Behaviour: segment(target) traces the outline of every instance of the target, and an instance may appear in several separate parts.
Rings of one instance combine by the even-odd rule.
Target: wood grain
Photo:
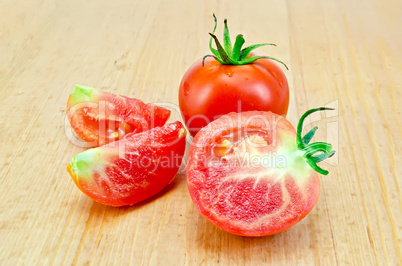
[[[0,265],[87,264],[178,265],[218,264],[227,265],[297,265],[402,265],[402,227],[401,158],[402,28],[402,2],[397,0],[339,1],[264,1],[260,0],[240,1],[121,1],[44,1],[0,1],[0,160]],[[221,20],[228,18],[232,35],[243,32],[247,43],[274,42],[278,47],[262,47],[259,52],[274,56],[286,62],[291,70],[286,72],[291,88],[291,99],[288,119],[294,124],[306,109],[324,105],[337,107],[323,118],[317,115],[308,121],[320,126],[317,137],[333,142],[338,154],[323,166],[330,170],[330,175],[321,178],[322,187],[319,201],[310,214],[297,225],[278,235],[260,238],[241,237],[225,233],[208,222],[195,210],[188,193],[183,165],[174,182],[157,195],[132,207],[114,208],[95,203],[77,189],[65,169],[66,165],[74,155],[84,150],[83,144],[74,139],[65,116],[65,101],[76,83],[95,87],[172,107],[171,121],[181,119],[176,107],[178,84],[186,69],[196,60],[208,52],[208,33],[213,27],[212,12]]]

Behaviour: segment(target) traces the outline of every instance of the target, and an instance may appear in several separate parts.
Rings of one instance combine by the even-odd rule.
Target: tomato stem
[[[332,145],[328,143],[322,142],[317,142],[309,144],[317,129],[317,127],[312,128],[309,132],[304,135],[304,137],[301,136],[303,127],[303,123],[306,117],[312,113],[319,111],[328,110],[334,110],[333,108],[321,107],[319,108],[311,109],[305,112],[301,117],[298,124],[297,131],[297,143],[298,149],[304,152],[303,156],[307,159],[307,163],[316,171],[321,174],[326,175],[330,172],[321,168],[317,166],[317,162],[318,163],[334,155],[335,151],[332,150]],[[322,152],[321,154],[315,155],[318,152]]]
[[[224,20],[223,43],[222,46],[215,34],[217,26],[217,19],[214,13],[213,15],[215,24],[212,33],[209,33],[211,37],[209,43],[209,47],[213,55],[208,55],[204,56],[202,63],[204,67],[204,62],[207,57],[212,57],[216,60],[222,64],[233,65],[243,65],[252,63],[259,59],[266,58],[280,63],[284,65],[286,69],[288,69],[287,65],[281,61],[275,58],[268,56],[255,56],[249,57],[251,51],[259,47],[268,45],[277,46],[272,43],[265,43],[252,45],[245,48],[241,49],[245,41],[244,37],[240,34],[236,36],[235,44],[232,47],[229,31],[227,24],[227,19]],[[213,41],[215,42],[216,48],[212,46]]]

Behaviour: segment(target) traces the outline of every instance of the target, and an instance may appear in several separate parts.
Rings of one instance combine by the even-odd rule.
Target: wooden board
[[[84,264],[181,265],[215,264],[230,265],[294,265],[298,264],[337,265],[402,265],[402,217],[401,168],[402,18],[402,2],[397,0],[339,1],[266,1],[260,0],[238,1],[190,1],[180,0],[134,1],[38,1],[0,1],[0,183],[0,265]],[[297,225],[278,235],[260,238],[240,237],[223,232],[204,219],[194,207],[189,196],[183,167],[172,184],[152,198],[132,207],[114,208],[95,203],[76,188],[65,168],[72,156],[86,149],[72,139],[65,112],[66,101],[76,83],[90,86],[156,103],[176,106],[178,85],[184,72],[195,60],[208,53],[208,34],[213,28],[213,11],[220,21],[217,33],[221,34],[223,18],[228,18],[232,35],[243,33],[247,43],[274,42],[278,47],[263,47],[259,51],[279,58],[288,64],[291,70],[286,72],[292,92],[288,118],[294,125],[306,109],[324,105],[337,107],[336,111],[309,119],[321,126],[317,138],[333,142],[338,154],[322,166],[330,170],[330,175],[321,177],[321,193],[318,203],[309,215]],[[181,119],[175,108],[170,121]]]

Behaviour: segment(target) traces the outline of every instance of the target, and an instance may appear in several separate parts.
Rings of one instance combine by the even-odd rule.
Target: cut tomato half
[[[68,99],[67,106],[67,117],[73,129],[79,137],[94,147],[99,146],[121,139],[127,134],[143,132],[152,128],[164,125],[170,116],[170,112],[168,109],[151,104],[145,104],[140,100],[110,93],[88,87],[76,85],[75,89]]]
[[[318,175],[305,157],[313,154],[313,147],[317,147],[316,143],[302,151],[298,146],[296,131],[289,121],[282,117],[270,112],[262,112],[253,111],[241,113],[230,113],[214,121],[200,131],[195,137],[189,151],[187,167],[187,178],[189,191],[196,208],[211,222],[222,229],[234,234],[249,236],[261,236],[274,234],[282,231],[297,223],[313,208],[319,197],[320,183]],[[333,153],[328,146],[325,157],[330,157]],[[322,154],[317,161],[323,159]],[[308,137],[310,142],[312,133]]]

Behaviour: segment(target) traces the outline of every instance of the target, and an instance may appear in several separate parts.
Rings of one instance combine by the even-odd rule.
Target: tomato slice
[[[140,100],[110,93],[88,87],[77,85],[67,101],[67,117],[73,129],[80,138],[89,143],[94,147],[98,146],[121,139],[126,135],[130,133],[137,133],[145,131],[158,126],[163,126],[171,115],[168,109],[151,104],[145,104]]]
[[[118,141],[99,147],[90,149],[75,156],[67,166],[67,170],[70,174],[73,180],[79,189],[94,200],[107,205],[117,206],[130,205],[146,199],[160,191],[168,184],[172,181],[178,171],[181,164],[185,149],[186,141],[186,131],[181,123],[177,122],[136,134],[130,134]]]
[[[270,112],[262,112],[252,111],[241,113],[232,113],[224,116],[214,121],[204,128],[196,135],[190,148],[187,166],[187,177],[189,192],[197,209],[211,222],[222,229],[235,234],[249,236],[260,236],[273,234],[283,231],[301,220],[314,207],[319,195],[319,181],[317,173],[313,170],[299,153],[296,142],[296,132],[293,126],[283,117]]]

